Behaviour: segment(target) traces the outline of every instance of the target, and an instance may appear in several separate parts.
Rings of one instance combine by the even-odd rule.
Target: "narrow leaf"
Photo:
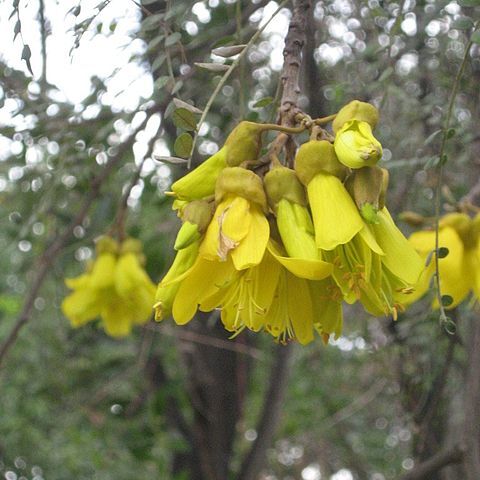
[[[176,107],[179,108],[184,108],[195,114],[202,114],[203,112],[199,109],[197,108],[193,105],[183,101],[177,98],[174,98],[173,101]]]
[[[31,51],[29,46],[28,45],[24,45],[21,58],[23,60],[25,60],[27,67],[32,76],[34,75],[33,72],[30,61],[31,55]]]
[[[160,162],[165,163],[177,165],[175,164],[184,164],[188,163],[188,159],[170,156],[163,156],[153,155],[153,159]]]
[[[177,108],[172,115],[172,119],[176,127],[186,130],[191,131],[195,130],[197,126],[197,122],[193,113],[185,108]]]
[[[440,129],[433,132],[433,133],[428,136],[424,142],[425,145],[427,145],[433,142],[433,140],[443,131]]]
[[[237,55],[243,51],[246,46],[244,43],[240,45],[224,46],[216,48],[212,50],[212,53],[216,55],[224,58],[228,58]]]
[[[192,136],[188,133],[182,133],[176,140],[174,144],[174,148],[175,154],[180,157],[187,158],[189,157],[192,149],[193,144],[193,140]]]
[[[165,45],[168,47],[173,46],[173,45],[181,40],[181,35],[179,32],[175,32],[168,36],[165,41]]]
[[[264,97],[256,102],[253,106],[253,108],[262,108],[267,106],[271,104],[274,100],[274,98],[272,97]]]
[[[224,72],[228,70],[229,66],[224,64],[216,63],[201,63],[195,62],[194,64],[198,67],[209,71],[217,73],[220,72]]]

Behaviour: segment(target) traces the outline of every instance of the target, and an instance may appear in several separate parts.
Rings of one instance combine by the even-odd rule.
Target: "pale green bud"
[[[343,107],[338,113],[332,123],[333,132],[335,133],[344,126],[344,124],[352,120],[356,120],[366,122],[373,128],[376,126],[379,116],[378,110],[372,105],[368,103],[354,100]]]
[[[345,124],[337,133],[334,143],[334,149],[339,161],[344,165],[350,168],[357,169],[367,166],[373,166],[382,158],[382,147],[380,143],[373,135],[370,125],[364,121],[351,120]]]

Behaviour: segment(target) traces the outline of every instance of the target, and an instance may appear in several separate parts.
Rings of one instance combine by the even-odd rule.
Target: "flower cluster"
[[[101,316],[103,326],[107,334],[116,337],[126,336],[130,333],[133,325],[146,323],[151,315],[152,305],[155,293],[155,287],[142,267],[143,257],[141,244],[138,240],[128,239],[120,244],[110,237],[104,236],[97,241],[96,248],[96,259],[89,266],[86,272],[78,277],[65,280],[66,284],[73,292],[65,298],[62,304],[62,311],[70,321],[73,327],[79,327]]]
[[[440,219],[439,225],[438,260],[440,284],[440,289],[444,302],[444,307],[450,309],[455,307],[460,303],[472,292],[478,301],[480,297],[480,213],[473,218],[464,213],[449,213]],[[436,267],[434,259],[436,232],[432,229],[414,232],[409,238],[409,242],[418,252],[426,265],[412,295],[405,299],[405,304],[411,304],[422,297],[429,291],[432,280],[435,274]],[[438,308],[438,299],[434,298],[433,307]]]
[[[296,151],[293,169],[282,165],[274,154],[268,173],[258,158],[261,147],[261,135],[267,126],[242,121],[232,132],[219,152],[172,185],[173,205],[183,222],[175,244],[177,255],[169,271],[158,286],[155,307],[157,321],[172,315],[177,324],[189,323],[197,311],[221,310],[221,319],[226,329],[236,334],[245,328],[255,331],[263,330],[282,342],[294,338],[304,345],[312,340],[316,330],[326,341],[331,334],[340,335],[342,328],[342,302],[353,303],[358,301],[373,315],[395,315],[402,306],[399,299],[416,283],[423,266],[422,260],[395,225],[385,205],[388,176],[385,170],[376,166],[382,155],[382,148],[371,132],[378,119],[378,111],[370,104],[354,101],[340,110],[333,122],[334,137],[320,129]]]

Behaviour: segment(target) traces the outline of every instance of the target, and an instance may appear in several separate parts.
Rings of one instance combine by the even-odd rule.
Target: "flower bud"
[[[308,205],[303,185],[300,182],[294,170],[282,166],[274,168],[267,173],[264,178],[264,185],[270,207],[276,212],[278,204],[282,199],[285,199],[292,203],[295,203],[304,206]]]
[[[231,194],[242,197],[259,205],[265,211],[267,211],[267,201],[262,181],[258,175],[251,171],[240,167],[230,167],[223,170],[219,176],[217,181],[215,193],[215,200],[218,205],[226,195]]]
[[[332,127],[335,134],[344,124],[352,120],[367,122],[373,129],[376,126],[379,116],[378,110],[372,105],[368,103],[354,100],[343,107],[338,113],[332,123]]]
[[[354,120],[345,123],[341,129],[337,133],[334,143],[334,149],[339,161],[344,165],[353,169],[363,168],[362,167],[375,165],[382,158],[382,147],[378,140],[373,136],[371,128],[367,122]]]
[[[347,181],[348,185],[347,188],[352,196],[363,218],[369,223],[379,223],[376,214],[380,208],[379,202],[384,180],[384,176],[381,168],[375,166],[373,167],[365,167],[355,170],[353,174]]]
[[[245,162],[254,162],[257,160],[261,147],[261,134],[264,130],[261,125],[253,122],[241,121],[235,128],[228,137],[225,143],[226,151],[226,164],[231,167],[240,165]]]
[[[178,232],[174,247],[176,251],[182,249],[199,239],[206,230],[210,222],[213,215],[212,203],[202,200],[197,200],[189,203],[183,208],[180,214],[183,222],[182,226]]]
[[[303,144],[297,152],[295,159],[295,170],[300,180],[306,187],[317,173],[327,173],[335,176],[340,179],[344,178],[347,170],[338,160],[335,153],[333,145],[329,142],[325,140],[313,140]]]

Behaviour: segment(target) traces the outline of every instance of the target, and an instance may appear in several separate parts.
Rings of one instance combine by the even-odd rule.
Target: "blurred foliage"
[[[110,90],[118,72],[104,78],[91,76],[90,95],[77,104],[66,101],[60,90],[34,69],[35,77],[8,57],[0,57],[0,306],[0,338],[4,339],[13,326],[44,248],[67,227],[91,188],[92,180],[110,159],[121,153],[121,159],[70,241],[55,259],[54,267],[35,302],[34,315],[15,344],[0,375],[0,473],[8,479],[74,479],[190,478],[184,470],[171,467],[190,447],[169,414],[172,401],[189,423],[193,421],[196,400],[189,389],[189,366],[185,359],[205,339],[194,331],[190,337],[172,329],[170,321],[137,330],[127,341],[113,341],[93,324],[73,331],[58,309],[65,292],[62,278],[78,274],[92,254],[93,240],[112,226],[123,195],[140,164],[140,179],[128,198],[127,232],[143,240],[149,273],[157,281],[171,262],[173,239],[178,223],[163,192],[182,171],[182,166],[153,160],[154,156],[185,155],[185,148],[174,154],[175,140],[198,121],[198,114],[187,115],[172,102],[174,97],[203,109],[222,74],[194,67],[194,63],[232,63],[210,53],[215,46],[245,43],[278,6],[275,2],[210,0],[201,2],[145,0],[135,8],[138,18],[129,39],[142,45],[128,61],[138,66],[153,87],[151,93],[137,92],[126,81],[122,87],[129,95],[128,107],[112,106]],[[465,352],[463,343],[472,314],[467,305],[455,310],[458,334],[449,337],[429,309],[429,299],[415,306],[395,323],[388,319],[374,319],[354,308],[347,310],[344,335],[327,348],[319,341],[305,348],[297,348],[275,443],[270,449],[263,479],[317,479],[321,478],[386,480],[394,478],[437,450],[459,426]],[[431,160],[438,154],[441,128],[452,85],[479,12],[478,2],[406,0],[402,2],[331,0],[314,3],[303,69],[301,107],[313,116],[328,115],[353,98],[370,101],[381,108],[378,136],[384,146],[384,162],[391,174],[389,207],[396,214],[407,208],[431,217],[436,176]],[[261,121],[276,119],[277,89],[288,10],[282,10],[220,91],[198,135],[194,163],[215,152],[232,126],[242,118]],[[477,31],[455,105],[451,126],[456,132],[447,144],[444,207],[450,210],[472,188],[480,173],[480,138],[478,133],[480,66],[480,39]],[[243,403],[232,460],[232,479],[256,434],[256,424],[263,402],[274,350],[268,337],[243,335],[236,340],[262,356],[236,355],[248,374],[238,391]],[[69,2],[67,16],[75,23],[71,52],[99,36],[111,38],[118,34],[114,0],[95,7]],[[13,42],[18,20],[55,42],[54,32],[23,12],[19,2],[5,2],[14,15],[7,25]],[[152,373],[152,365],[160,358],[165,372],[161,382]],[[56,2],[45,0],[46,23],[50,9],[60,8]],[[131,134],[136,135],[133,148],[121,149]],[[146,127],[134,133],[146,116],[151,116]],[[49,56],[35,47],[32,58]],[[18,37],[12,45],[21,53]],[[431,391],[440,395],[432,402]]]

